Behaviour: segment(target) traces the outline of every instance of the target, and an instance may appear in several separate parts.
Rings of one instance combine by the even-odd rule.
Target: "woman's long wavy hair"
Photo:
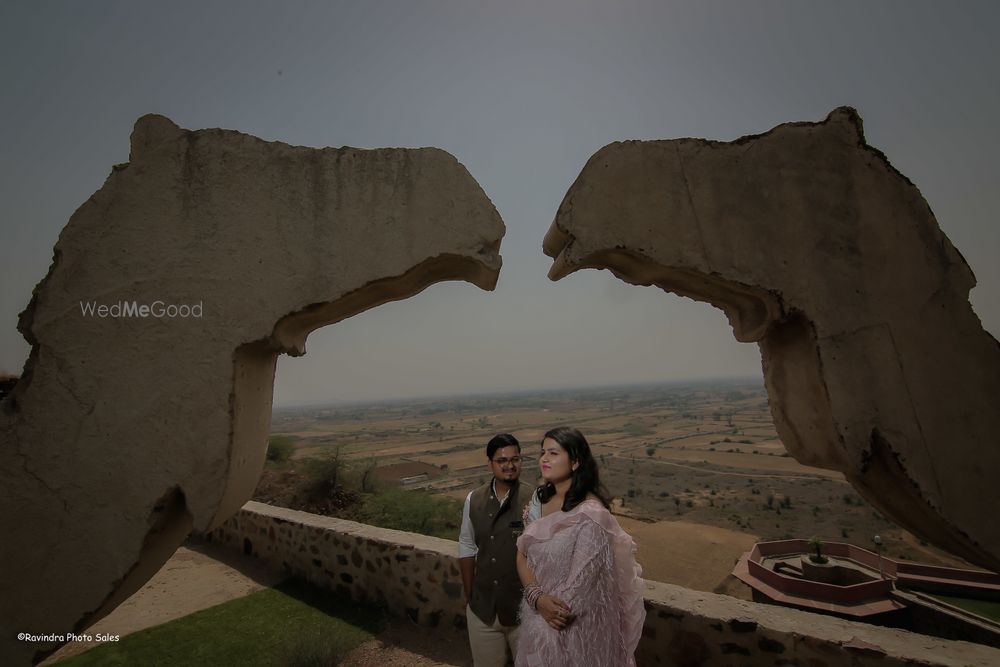
[[[609,508],[609,495],[600,481],[597,463],[591,452],[588,442],[580,431],[571,427],[557,427],[544,434],[543,441],[551,438],[567,452],[571,463],[577,463],[578,467],[571,474],[571,483],[562,505],[562,511],[570,511],[583,501],[589,493],[593,493],[602,502],[605,507]],[[545,482],[537,491],[540,502],[545,504],[555,495],[555,486],[550,482]]]

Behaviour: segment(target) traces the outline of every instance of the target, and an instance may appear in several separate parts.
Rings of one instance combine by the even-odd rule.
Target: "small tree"
[[[376,490],[377,482],[375,473],[377,466],[376,460],[372,459],[364,464],[364,466],[361,472],[360,481],[361,491],[364,493],[374,493]]]
[[[823,543],[819,538],[814,536],[810,540],[808,544],[810,548],[815,550],[815,554],[811,554],[809,557],[810,561],[819,564],[824,564],[828,562],[828,558],[822,554],[822,549]]]

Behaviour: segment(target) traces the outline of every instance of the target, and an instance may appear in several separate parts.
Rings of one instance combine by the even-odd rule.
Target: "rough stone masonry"
[[[56,244],[52,266],[20,319],[19,329],[33,347],[23,374],[0,409],[0,664],[25,664],[54,650],[61,641],[18,642],[17,633],[59,636],[82,630],[119,604],[155,573],[192,529],[207,533],[248,501],[262,470],[269,430],[275,361],[278,354],[301,355],[309,332],[386,302],[406,298],[441,280],[465,280],[493,290],[501,264],[498,252],[505,225],[479,185],[455,158],[439,149],[312,149],[265,141],[230,130],[184,131],[162,116],[144,116],[134,126],[129,163],[116,166],[102,187],[75,212]]]
[[[1000,504],[997,398],[1000,394],[1000,345],[982,326],[967,298],[976,281],[969,267],[941,230],[918,189],[865,140],[860,117],[852,108],[837,108],[821,123],[791,123],[729,143],[692,139],[616,142],[594,153],[566,195],[544,240],[544,250],[554,261],[549,275],[554,281],[582,268],[606,268],[628,283],[650,285],[717,306],[726,313],[737,340],[758,342],[772,414],[783,445],[801,463],[840,471],[874,506],[915,534],[986,569],[1000,570],[1000,524],[994,515]]]

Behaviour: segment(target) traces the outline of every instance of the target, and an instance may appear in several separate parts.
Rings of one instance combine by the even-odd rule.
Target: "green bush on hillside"
[[[454,498],[436,495],[422,490],[407,490],[396,488],[365,496],[363,502],[352,512],[355,520],[377,526],[449,539],[456,540],[462,513],[462,502]]]
[[[266,456],[267,460],[276,463],[282,463],[289,460],[295,449],[292,439],[286,436],[272,436],[268,442],[268,447]]]

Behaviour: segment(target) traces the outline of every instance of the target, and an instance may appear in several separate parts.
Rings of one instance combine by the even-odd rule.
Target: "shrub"
[[[337,448],[331,457],[303,459],[302,463],[306,474],[306,480],[300,488],[299,497],[300,510],[331,516],[340,516],[358,501],[360,495],[355,489],[357,484],[347,484],[346,466]]]
[[[444,496],[440,496],[421,490],[406,490],[397,488],[368,496],[354,514],[356,519],[362,522],[377,526],[449,539],[456,539],[462,512],[462,501]]]
[[[295,450],[295,446],[290,438],[286,436],[273,436],[269,438],[266,456],[266,460],[276,463],[282,463],[289,460]]]
[[[341,481],[341,475],[343,468],[343,462],[341,461],[339,449],[336,449],[331,457],[323,459],[312,459],[309,461],[310,471],[310,476],[313,480],[313,491],[320,494],[335,490]]]

